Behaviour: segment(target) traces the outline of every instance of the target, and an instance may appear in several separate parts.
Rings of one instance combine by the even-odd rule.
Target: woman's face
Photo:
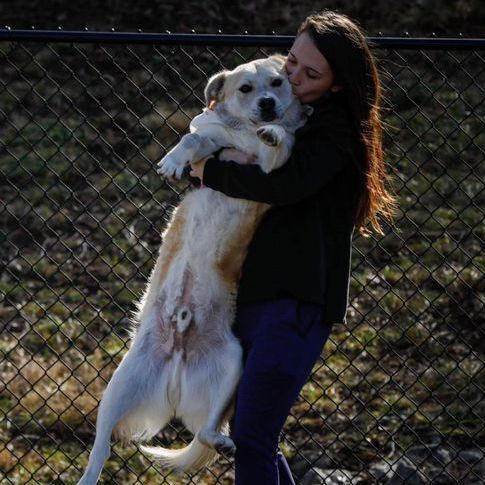
[[[326,59],[320,52],[307,32],[302,32],[295,40],[286,59],[285,66],[293,92],[302,103],[314,103],[330,90],[335,92],[341,89],[341,86],[334,85],[334,74],[329,64]]]

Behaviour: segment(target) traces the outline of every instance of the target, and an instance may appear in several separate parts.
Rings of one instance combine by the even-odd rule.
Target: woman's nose
[[[295,85],[301,84],[300,83],[300,76],[297,70],[294,71],[288,74],[288,78],[290,82],[290,84]]]

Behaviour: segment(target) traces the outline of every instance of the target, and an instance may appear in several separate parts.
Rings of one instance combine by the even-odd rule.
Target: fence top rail
[[[114,44],[145,44],[168,45],[200,45],[276,47],[290,47],[295,36],[285,35],[265,35],[203,34],[189,33],[191,34],[169,33],[120,32],[112,31],[108,32],[52,30],[30,30],[12,29],[8,28],[0,29],[0,42],[11,41],[60,43],[91,43]],[[379,36],[367,38],[376,48],[408,49],[444,49],[485,50],[485,38],[433,38],[390,37]]]

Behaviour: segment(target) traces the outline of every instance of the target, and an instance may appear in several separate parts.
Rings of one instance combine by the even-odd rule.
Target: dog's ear
[[[275,54],[268,57],[268,60],[272,61],[277,67],[279,70],[283,69],[286,59],[286,57],[280,54]]]
[[[216,101],[220,100],[220,95],[226,79],[227,75],[227,71],[221,71],[210,78],[206,87],[204,91],[206,106],[209,107],[212,101]]]

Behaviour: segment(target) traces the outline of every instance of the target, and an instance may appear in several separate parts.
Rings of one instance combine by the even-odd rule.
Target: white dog
[[[98,413],[95,440],[87,468],[80,482],[84,485],[96,483],[110,451],[111,432],[126,441],[144,441],[154,436],[174,417],[178,417],[195,436],[190,444],[182,449],[171,450],[162,448],[142,447],[144,451],[160,459],[162,464],[176,471],[195,470],[212,462],[219,452],[234,453],[235,446],[231,438],[222,434],[233,411],[232,399],[242,370],[242,348],[230,329],[235,316],[236,291],[244,258],[256,227],[270,205],[229,197],[203,186],[189,193],[174,212],[168,226],[162,235],[163,243],[145,293],[139,305],[138,322],[129,350],[113,375],[103,396]],[[222,147],[232,146],[256,156],[255,162],[266,173],[283,165],[291,150],[296,129],[304,124],[312,108],[300,104],[293,94],[285,73],[283,56],[273,56],[242,65],[231,71],[222,71],[211,78],[205,90],[207,108],[192,121],[189,133],[159,163],[159,172],[167,177],[180,177],[188,162],[200,160]]]

